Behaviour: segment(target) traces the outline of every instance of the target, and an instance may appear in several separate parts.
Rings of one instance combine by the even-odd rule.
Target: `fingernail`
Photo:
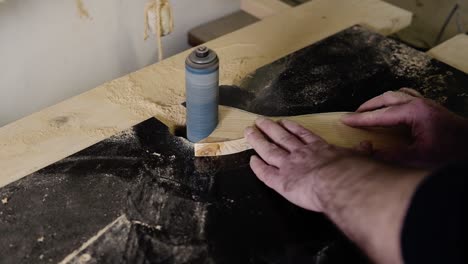
[[[357,114],[354,113],[348,113],[346,114],[341,117],[341,121],[347,121],[355,115]]]
[[[247,127],[244,131],[244,135],[247,136],[254,132],[254,131],[253,127],[249,127],[251,126]]]
[[[266,118],[262,117],[258,117],[260,118],[257,118],[255,122],[256,124],[260,124],[265,121],[266,121]]]
[[[286,119],[281,119],[279,122],[282,124],[290,124],[288,125],[294,124],[294,122]]]

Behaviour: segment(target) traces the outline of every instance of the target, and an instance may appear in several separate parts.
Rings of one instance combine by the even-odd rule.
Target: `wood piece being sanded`
[[[375,149],[388,149],[406,146],[410,143],[410,135],[404,130],[397,128],[371,128],[367,129],[353,128],[341,123],[341,119],[347,112],[335,112],[333,113],[325,113],[304,115],[287,117],[268,117],[274,120],[286,119],[296,122],[323,138],[330,143],[341,147],[352,148],[364,141],[371,141]],[[219,111],[219,124],[213,133],[207,138],[198,143],[194,143],[195,157],[219,156],[233,154],[248,150],[252,148],[247,142],[243,135],[245,128],[254,125],[255,120],[262,116],[234,108],[224,106],[220,106]]]

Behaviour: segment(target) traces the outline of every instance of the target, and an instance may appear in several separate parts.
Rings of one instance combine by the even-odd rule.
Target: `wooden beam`
[[[408,146],[410,142],[410,135],[401,130],[393,129],[374,128],[360,129],[350,127],[343,124],[340,119],[347,113],[325,113],[286,117],[276,117],[270,118],[277,121],[282,119],[296,122],[318,135],[330,143],[341,147],[352,148],[358,146],[361,142],[366,141],[372,142],[373,146],[378,149],[388,149]],[[222,106],[220,106],[220,121],[215,131],[206,139],[199,143],[195,144],[195,156],[217,156],[233,154],[247,150],[252,148],[244,138],[244,130],[249,126],[254,126],[255,120],[261,116],[234,108]]]
[[[468,74],[468,35],[464,34],[460,34],[450,39],[428,51],[429,55],[443,62]]]
[[[241,9],[246,12],[260,19],[267,17],[292,8],[291,6],[279,0],[241,0]]]
[[[102,85],[89,91],[0,128],[0,187],[19,179],[35,171],[62,159],[104,139],[154,116],[170,127],[185,124],[185,110],[180,104],[185,101],[184,70],[184,60],[190,51],[188,50],[163,61]],[[271,17],[205,44],[216,51],[221,59],[220,70],[220,83],[228,85],[237,84],[249,73],[284,56],[356,24],[361,24],[383,34],[391,34],[409,25],[411,20],[411,13],[379,0],[314,0]]]

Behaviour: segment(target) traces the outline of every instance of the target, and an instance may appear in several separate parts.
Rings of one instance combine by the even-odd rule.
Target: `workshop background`
[[[103,83],[156,62],[157,56],[156,42],[153,38],[143,41],[144,23],[144,7],[148,0],[102,0],[98,1],[82,0],[87,15],[81,11],[75,0],[4,0],[0,5],[0,126],[4,125],[46,107],[93,88]],[[415,13],[412,26],[398,33],[397,37],[418,48],[425,50],[459,33],[468,32],[468,0],[453,1],[425,0],[387,0],[389,2]],[[165,57],[171,56],[189,48],[187,37],[190,29],[240,10],[240,0],[171,0],[174,13],[175,27],[173,33],[163,38],[163,45]],[[285,0],[285,2],[304,2],[299,0]]]

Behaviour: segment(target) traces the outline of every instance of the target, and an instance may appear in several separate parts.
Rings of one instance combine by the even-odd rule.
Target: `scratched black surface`
[[[248,167],[249,152],[217,158],[193,158],[193,146],[183,139],[170,134],[165,126],[156,119],[150,119],[132,128],[0,189],[0,199],[8,198],[7,203],[0,205],[0,263],[42,263],[57,262],[67,257],[68,263],[349,263],[368,263],[364,256],[322,215],[305,211],[290,204],[259,182]],[[366,100],[385,91],[405,86],[418,88],[421,92],[460,113],[467,115],[468,76],[403,45],[356,26],[264,67],[253,73],[238,86],[224,86],[221,90],[221,103],[268,115],[287,115],[331,111],[350,111]],[[79,250],[80,246],[94,236],[93,240]]]

